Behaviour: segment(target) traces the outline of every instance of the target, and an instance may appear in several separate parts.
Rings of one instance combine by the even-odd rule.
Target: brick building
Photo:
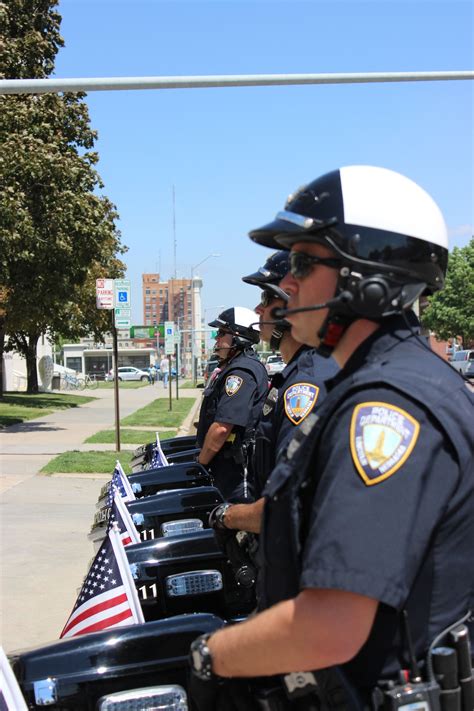
[[[191,373],[192,356],[200,358],[200,340],[198,348],[196,343],[201,325],[201,293],[202,281],[198,276],[191,279],[179,278],[161,281],[159,273],[147,273],[142,275],[143,324],[149,326],[156,326],[167,321],[173,321],[181,332],[180,355],[181,366],[185,368],[187,374]],[[164,344],[162,340],[159,344],[162,348]]]

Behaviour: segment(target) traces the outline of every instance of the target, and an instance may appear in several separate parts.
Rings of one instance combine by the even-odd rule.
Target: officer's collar
[[[366,364],[378,360],[381,354],[386,353],[402,341],[413,337],[412,329],[418,335],[420,330],[420,324],[415,314],[411,310],[404,315],[397,315],[386,318],[381,323],[379,328],[367,338],[362,343],[354,352],[350,357],[342,369],[332,378],[326,381],[327,388],[332,390],[333,387]],[[408,323],[412,330],[408,327]]]
[[[286,365],[286,367],[287,367],[292,364],[305,352],[312,349],[310,348],[312,347],[305,345],[301,345],[293,355],[290,359]]]

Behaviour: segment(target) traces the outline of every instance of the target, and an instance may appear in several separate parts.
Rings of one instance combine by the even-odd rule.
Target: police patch
[[[296,383],[289,387],[284,394],[284,404],[285,412],[287,416],[293,424],[298,425],[305,419],[315,406],[319,393],[319,388],[313,384],[305,383]]]
[[[358,472],[367,486],[371,486],[388,478],[398,470],[409,457],[416,443],[420,428],[419,422],[405,411],[395,406],[380,402],[366,402],[355,407],[352,417],[350,431],[350,442],[352,457]]]
[[[226,394],[230,397],[236,394],[243,382],[242,378],[236,375],[229,375],[225,382],[225,390]]]

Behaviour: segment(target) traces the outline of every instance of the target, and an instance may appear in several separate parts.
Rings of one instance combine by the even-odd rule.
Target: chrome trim
[[[313,226],[315,222],[312,218],[301,215],[287,210],[284,210],[277,213],[276,218],[277,220],[281,220],[289,222],[305,229],[307,229]]]
[[[189,596],[215,592],[223,589],[223,582],[221,573],[216,570],[200,570],[169,576],[165,580],[165,587],[168,597]]]
[[[35,699],[36,705],[41,706],[55,705],[58,699],[57,692],[57,682],[55,678],[48,677],[48,678],[36,681],[33,682]]]
[[[176,520],[165,522],[161,525],[161,532],[164,537],[176,535],[181,535],[203,529],[203,523],[200,519],[192,518],[186,519]]]
[[[98,700],[98,711],[104,711],[146,711],[153,709],[158,709],[161,711],[188,711],[188,707],[186,691],[179,685],[169,685],[165,686],[159,686],[145,687],[113,693],[102,697]]]

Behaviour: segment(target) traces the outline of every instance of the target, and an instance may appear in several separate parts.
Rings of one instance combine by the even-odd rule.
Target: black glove
[[[232,504],[224,503],[217,506],[210,512],[209,519],[209,526],[214,529],[225,529],[226,527],[224,522],[225,514]]]

